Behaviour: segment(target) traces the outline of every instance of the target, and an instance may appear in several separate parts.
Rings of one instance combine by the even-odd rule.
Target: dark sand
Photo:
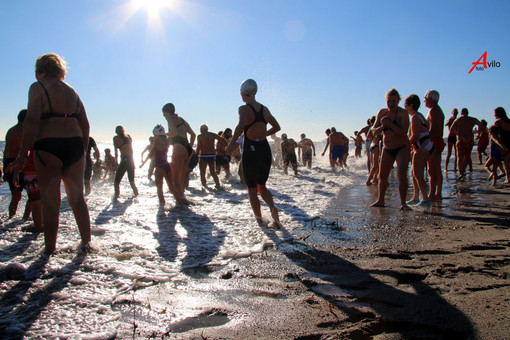
[[[227,266],[209,266],[187,272],[192,280],[180,283],[176,280],[132,292],[125,298],[139,303],[135,313],[126,313],[118,330],[118,337],[189,339],[492,339],[506,339],[510,337],[510,267],[509,215],[510,187],[501,183],[494,187],[486,180],[487,176],[479,165],[463,182],[456,182],[454,172],[449,172],[444,184],[444,201],[431,208],[402,213],[398,209],[396,179],[392,178],[385,208],[368,208],[375,199],[376,188],[361,184],[343,189],[331,203],[322,218],[311,218],[308,225],[290,234],[283,230],[284,238],[269,227],[265,231],[274,243],[262,253],[230,262]],[[149,310],[173,314],[178,322],[165,326],[167,331],[156,330],[147,315]],[[320,230],[336,229],[345,241],[341,246],[327,240]]]

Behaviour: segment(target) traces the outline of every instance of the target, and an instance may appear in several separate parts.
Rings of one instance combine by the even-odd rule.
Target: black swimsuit
[[[244,127],[244,137],[242,158],[241,162],[243,167],[245,182],[248,188],[254,188],[259,184],[264,185],[268,179],[272,161],[272,156],[269,144],[266,138],[260,141],[259,140],[255,141],[251,140],[247,137],[247,133],[250,127],[254,125],[257,122],[261,122],[267,125],[267,121],[264,119],[263,112],[263,108],[262,104],[259,111],[256,111],[252,105],[246,104],[251,108],[255,115],[254,121],[250,124]]]
[[[179,144],[183,146],[187,151],[188,155],[188,158],[193,152],[193,150],[187,139],[187,138],[179,136],[175,136],[170,138],[172,142],[172,144]],[[177,125],[176,124],[176,129],[185,124],[185,122],[183,118],[181,118],[181,123]]]
[[[404,145],[397,148],[391,149],[386,148],[388,147],[383,147],[383,151],[387,152],[389,154],[393,157],[396,157],[401,150],[408,146],[409,145]],[[397,117],[398,111],[397,109],[397,115],[396,113],[395,118],[392,123],[398,126],[400,125],[397,122]],[[383,128],[383,131],[391,130],[391,128],[390,127],[387,127]]]
[[[34,150],[40,162],[45,165],[39,155],[38,151],[48,152],[58,158],[62,163],[64,168],[76,162],[82,158],[84,153],[83,137],[77,136],[75,137],[62,137],[44,138],[39,140],[34,143]],[[42,83],[38,82],[41,85],[45,92],[50,110],[49,112],[42,113],[40,119],[43,120],[51,118],[72,118],[77,119],[77,112],[79,105],[79,100],[77,97],[77,105],[75,113],[55,113],[53,110],[48,92]]]

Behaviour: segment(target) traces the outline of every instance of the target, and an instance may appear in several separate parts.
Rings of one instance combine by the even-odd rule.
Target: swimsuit
[[[457,141],[457,154],[461,157],[470,157],[474,142],[472,138],[467,138],[459,137]]]
[[[337,145],[333,147],[331,151],[331,160],[335,161],[336,160],[343,160],[343,158],[345,150],[345,146],[343,145]]]
[[[191,157],[188,165],[188,169],[193,170],[196,166],[198,163],[198,155],[195,153],[193,153]]]
[[[193,152],[193,151],[188,141],[185,137],[177,136],[173,136],[175,137],[171,137],[171,140],[174,145],[177,144],[179,144],[183,146],[187,151],[189,157]],[[183,124],[182,122],[181,124]]]
[[[442,137],[432,137],[431,139],[434,146],[434,149],[438,151],[440,154],[444,149],[445,145],[444,141]]]
[[[170,164],[167,159],[168,145],[164,151],[156,150],[154,154],[154,161],[155,167],[162,169],[165,173],[165,174],[170,172],[171,168]]]
[[[40,162],[45,166],[39,155],[38,151],[45,151],[57,157],[62,163],[64,168],[80,160],[84,153],[83,137],[75,136],[77,137],[52,137],[39,140],[34,143],[34,150]],[[56,113],[53,111],[48,92],[42,83],[38,82],[44,90],[47,98],[50,111],[41,114],[41,120],[52,118],[71,118],[78,119],[76,114],[79,104],[79,100],[77,97],[77,105],[75,113]]]
[[[207,162],[211,161],[215,161],[216,155],[212,154],[207,154],[205,155],[199,155],[199,160],[202,161]]]
[[[425,150],[432,154],[435,148],[435,147],[430,137],[430,132],[429,132],[427,123],[424,117],[418,112],[416,113],[420,119],[422,123],[422,126],[426,128],[426,130],[422,132],[418,135],[418,140],[415,144],[416,150]]]
[[[231,156],[229,155],[218,155],[216,158],[216,165],[219,166],[224,166],[229,165],[229,164],[231,160]]]
[[[448,144],[455,144],[457,140],[457,136],[455,135],[449,135],[447,139]]]
[[[254,188],[258,185],[264,185],[269,177],[272,161],[272,156],[270,146],[266,138],[260,141],[256,141],[250,140],[247,136],[248,129],[257,122],[261,122],[267,125],[267,121],[264,119],[263,112],[263,108],[262,104],[259,111],[255,111],[252,105],[246,104],[251,108],[254,113],[255,117],[254,121],[250,124],[244,127],[244,139],[242,151],[242,158],[241,160],[243,168],[245,182],[248,188]]]
[[[384,146],[383,151],[385,151],[393,157],[396,157],[400,151],[401,150],[408,146],[409,145],[404,145],[402,146],[397,148],[391,149],[389,149],[385,147]]]
[[[312,152],[303,152],[302,154],[302,158],[303,162],[310,161],[312,160]]]
[[[498,161],[502,161],[502,152],[499,146],[492,142],[491,141],[490,150],[490,156],[494,158]]]

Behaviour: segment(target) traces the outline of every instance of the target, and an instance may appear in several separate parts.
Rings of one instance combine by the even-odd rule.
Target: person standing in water
[[[133,155],[132,139],[130,135],[126,135],[125,133],[124,126],[117,126],[115,131],[117,135],[113,139],[113,143],[115,150],[115,159],[118,163],[118,156],[120,151],[121,160],[116,172],[114,184],[115,192],[115,198],[118,198],[120,194],[120,182],[127,171],[128,175],[128,178],[132,189],[135,196],[138,196],[138,190],[136,186],[134,181],[135,175],[135,166],[134,162]]]
[[[242,99],[245,104],[239,107],[239,122],[234,131],[234,134],[227,147],[227,152],[232,151],[238,138],[244,133],[242,160],[241,159],[244,175],[244,179],[248,189],[250,204],[256,219],[259,224],[263,223],[260,202],[258,196],[258,192],[269,207],[274,222],[280,226],[278,211],[274,203],[273,196],[266,186],[266,182],[271,168],[272,158],[270,146],[267,140],[267,136],[274,134],[280,130],[280,125],[270,112],[268,108],[257,102],[255,97],[258,89],[256,82],[252,79],[246,79],[241,85],[240,93]],[[272,125],[268,131],[267,124]]]

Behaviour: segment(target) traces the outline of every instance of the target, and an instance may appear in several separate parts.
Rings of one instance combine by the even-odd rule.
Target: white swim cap
[[[254,96],[257,92],[258,89],[257,84],[253,79],[246,79],[241,85],[240,92],[244,94]]]
[[[158,124],[153,130],[153,133],[155,136],[160,135],[165,135],[165,130],[163,126]]]

